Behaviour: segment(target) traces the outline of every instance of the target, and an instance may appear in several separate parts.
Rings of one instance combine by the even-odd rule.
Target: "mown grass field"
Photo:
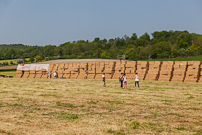
[[[0,75],[12,76],[15,77],[16,75],[16,71],[14,70],[15,71],[12,70],[10,71],[0,71]]]
[[[189,83],[140,81],[141,88],[134,88],[134,81],[130,80],[128,82],[128,89],[121,89],[118,80],[106,80],[107,87],[102,87],[102,80],[87,80],[45,79],[20,79],[14,78],[12,79],[1,79],[0,82],[0,134],[11,135],[35,134],[40,135],[96,135],[122,135],[145,134],[193,134],[198,135],[202,134],[202,83]]]

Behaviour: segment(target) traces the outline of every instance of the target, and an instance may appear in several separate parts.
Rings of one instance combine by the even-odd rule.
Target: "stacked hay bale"
[[[69,67],[71,71],[71,74],[70,79],[77,79],[79,72],[80,63],[71,63]]]
[[[160,75],[158,81],[170,81],[172,76],[173,70],[173,66],[174,62],[172,61],[163,61],[161,67],[160,71]]]
[[[202,82],[202,63],[199,68],[199,78],[198,82]]]
[[[65,63],[64,66],[64,73],[63,71],[64,75],[63,73],[63,78],[67,78],[66,79],[70,78],[71,72],[71,68],[70,70],[69,65],[71,65],[72,68],[72,65],[71,64],[73,63]]]
[[[17,68],[16,74],[15,78],[21,78],[23,76],[23,72],[22,69]],[[24,66],[24,64],[19,64],[18,67],[20,67]]]
[[[21,78],[29,78],[30,72],[30,65],[26,65],[26,70],[23,70],[23,74]]]
[[[30,73],[30,71],[23,71],[23,74],[21,78],[28,78]]]
[[[57,73],[58,69],[58,65],[60,64],[53,64],[52,74],[53,73],[56,71]]]
[[[128,79],[133,80],[134,80],[136,69],[136,61],[127,61],[125,65],[125,73]]]
[[[42,72],[41,78],[43,79],[47,79],[49,76],[48,71],[45,69],[41,69],[41,74]]]
[[[160,66],[161,68],[161,62],[159,61],[149,61],[148,70],[146,75],[145,80],[149,80],[153,81],[158,80],[159,76]]]
[[[30,74],[28,78],[35,78],[36,74],[36,70],[30,70]]]
[[[23,71],[21,70],[17,70],[16,73],[17,73],[15,77],[16,78],[21,78],[23,74]]]
[[[30,64],[30,69],[29,67],[30,71],[30,74],[28,78],[35,78],[36,74],[36,70],[37,66],[36,64]]]
[[[117,61],[116,60],[114,73],[112,79],[119,79],[119,78],[121,75],[121,73],[125,73],[125,69],[126,61]]]
[[[187,61],[175,61],[174,66],[173,75],[171,81],[182,82],[184,81],[186,69],[187,67]]]
[[[40,70],[36,70],[36,74],[35,78],[39,79],[39,77],[40,79],[42,75],[42,71]]]
[[[114,73],[115,66],[115,62],[105,62],[104,68],[105,66],[104,71],[106,79],[112,79],[112,77]]]
[[[51,74],[51,78],[50,77],[50,75],[47,76],[49,77],[47,78],[53,79],[54,78],[53,74],[54,72],[58,72],[58,66],[60,65],[56,64],[51,64],[49,68],[49,73],[48,74]],[[41,73],[42,73],[42,72],[41,71]]]
[[[94,62],[90,63],[88,63],[88,74],[87,78],[90,79],[95,79],[96,67],[96,63]]]
[[[199,79],[199,71],[201,63],[201,61],[188,61],[187,69],[184,82],[197,82]]]
[[[64,63],[62,64],[58,64],[58,72],[57,70],[58,74],[58,78],[63,78],[65,67],[64,69],[65,64]]]
[[[88,70],[88,63],[80,63],[79,70],[79,74],[77,78],[78,79],[85,79],[86,70]]]
[[[104,69],[104,65],[105,67],[104,62],[96,62],[96,72],[95,79],[102,79],[102,75],[104,72],[103,73]]]
[[[136,74],[137,72],[139,76],[139,80],[144,80],[148,69],[148,62],[146,61],[137,61],[137,67]]]
[[[50,64],[49,71],[49,77],[47,78],[52,79],[53,79],[53,69],[55,65],[56,64]]]

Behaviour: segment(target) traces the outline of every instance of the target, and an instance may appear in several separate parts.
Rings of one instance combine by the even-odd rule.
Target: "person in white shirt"
[[[55,80],[57,77],[57,75],[56,70],[53,74]]]
[[[135,78],[135,89],[136,87],[136,82],[137,84],[139,89],[139,77],[138,73],[136,73]]]
[[[103,87],[106,87],[105,82],[105,74],[104,72],[102,76],[103,80]]]
[[[87,79],[88,74],[88,70],[86,70],[85,73],[85,79]]]
[[[124,72],[123,80],[124,88],[127,88],[127,78],[125,73]]]

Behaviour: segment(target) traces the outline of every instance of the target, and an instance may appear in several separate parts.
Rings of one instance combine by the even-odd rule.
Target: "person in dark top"
[[[123,88],[123,73],[121,73],[121,77],[120,75],[119,80],[121,84],[121,88]]]

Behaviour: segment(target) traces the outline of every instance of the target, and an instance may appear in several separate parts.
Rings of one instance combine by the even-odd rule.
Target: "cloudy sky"
[[[202,34],[202,0],[0,0],[0,44],[16,44],[21,43],[27,45],[37,45],[42,46],[51,44],[52,45],[59,45],[68,41],[87,40],[91,41],[98,36],[101,39],[108,39],[118,37],[123,37],[124,35],[131,36],[134,32],[139,36],[143,35],[146,31],[149,35],[155,31],[170,30],[178,30],[182,31],[186,30],[192,33]]]

